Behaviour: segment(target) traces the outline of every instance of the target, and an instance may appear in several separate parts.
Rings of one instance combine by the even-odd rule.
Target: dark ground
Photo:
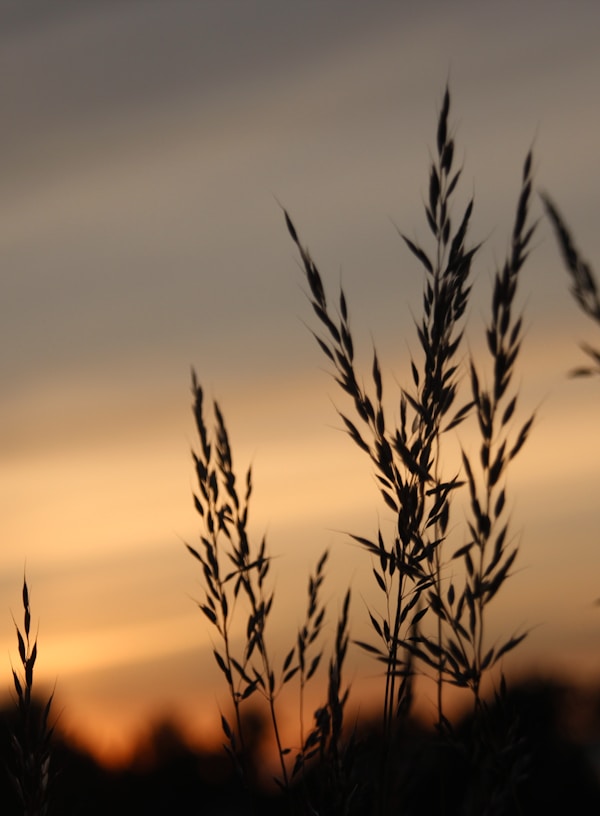
[[[458,725],[453,735],[442,739],[410,722],[398,737],[390,774],[397,795],[387,812],[419,816],[465,814],[578,814],[600,815],[600,690],[582,712],[576,693],[551,682],[530,681],[514,688],[501,705],[491,705],[484,734],[474,733],[470,720]],[[237,778],[228,755],[200,753],[188,745],[172,725],[163,722],[127,769],[111,772],[55,735],[52,757],[52,814],[92,816],[201,814],[205,816],[235,816],[239,814],[311,814],[301,802],[306,800],[306,789],[319,816],[342,813],[333,800],[330,769],[316,767],[307,777],[303,794],[299,788],[295,805],[284,797],[254,791],[251,797]],[[379,778],[381,741],[375,724],[363,724],[350,760],[338,768],[349,789],[356,787],[350,814],[370,816],[376,796],[375,781]],[[14,705],[0,711],[0,746],[4,771],[0,778],[0,811],[5,816],[21,813],[6,770],[13,767],[9,730],[15,727]],[[572,720],[584,720],[588,743],[584,744],[573,737]],[[571,719],[571,735],[565,724]]]

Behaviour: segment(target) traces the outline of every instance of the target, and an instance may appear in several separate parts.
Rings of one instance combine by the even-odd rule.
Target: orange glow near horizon
[[[28,553],[27,568],[34,614],[40,621],[37,679],[47,689],[56,682],[61,724],[104,763],[125,764],[158,716],[173,716],[192,740],[211,747],[220,744],[219,706],[228,706],[211,652],[213,635],[191,598],[202,598],[200,570],[184,549],[181,539],[196,543],[198,521],[191,507],[192,471],[188,448],[195,445],[191,412],[184,395],[181,410],[171,410],[132,437],[121,431],[109,447],[103,437],[36,454],[32,447],[0,473],[1,490],[13,499],[4,524],[14,518],[11,534],[44,545]],[[369,637],[364,604],[379,602],[372,586],[370,560],[341,531],[371,535],[389,516],[379,505],[369,463],[344,434],[332,429],[336,414],[325,398],[317,411],[314,396],[303,403],[302,394],[315,389],[312,375],[307,381],[262,391],[256,405],[245,409],[222,403],[240,476],[253,458],[254,489],[251,517],[257,539],[265,528],[272,553],[277,615],[272,633],[275,652],[281,658],[304,612],[307,577],[323,547],[332,549],[325,590],[331,616],[347,584],[353,587],[353,637]],[[596,521],[593,502],[594,452],[587,444],[595,429],[596,415],[578,402],[572,392],[543,405],[538,423],[508,478],[508,498],[514,505],[512,530],[522,543],[517,568],[491,611],[488,635],[492,643],[530,627],[532,632],[510,664],[513,671],[525,665],[564,675],[577,682],[591,682],[599,676],[596,572],[571,562],[563,544],[574,512],[578,512],[581,554],[591,549]],[[354,655],[349,673],[355,690],[351,705],[359,710],[377,687],[373,663]],[[309,418],[314,430],[297,437],[287,435],[286,423],[270,425],[269,410],[282,411],[285,404],[290,428]],[[32,517],[22,515],[25,498],[41,487],[45,502]],[[563,441],[564,412],[578,410],[577,435]],[[19,618],[19,568],[14,568],[10,590],[12,613]],[[0,628],[5,653],[15,654],[9,615]],[[451,551],[461,544],[463,510],[456,509]],[[431,717],[431,695],[416,699],[416,713],[426,720]],[[187,423],[175,445],[165,443],[174,420]],[[465,450],[478,445],[465,426],[460,438]],[[172,520],[185,519],[180,536],[173,531]],[[156,497],[150,516],[143,509],[149,496]],[[577,581],[577,594],[567,587]],[[561,574],[561,589],[554,581]]]
[[[40,618],[38,681],[47,688],[56,683],[65,728],[106,764],[124,764],[157,716],[174,716],[193,740],[211,746],[220,744],[219,705],[228,706],[211,652],[213,635],[189,596],[201,598],[200,573],[179,538],[195,543],[197,520],[191,509],[191,464],[188,454],[192,424],[188,405],[188,440],[179,440],[172,450],[163,442],[176,411],[148,428],[157,445],[140,458],[147,435],[107,448],[102,439],[86,448],[79,442],[56,457],[25,455],[20,469],[13,460],[0,479],[5,494],[31,495],[30,478],[42,485],[60,485],[60,490],[45,491],[47,512],[30,520],[41,527],[26,534],[34,542],[60,541],[64,518],[69,517],[69,537],[77,536],[105,502],[113,511],[85,536],[85,545],[74,562],[68,536],[54,554],[56,566],[46,565],[43,550],[29,554],[27,566],[34,615]],[[272,636],[277,655],[281,656],[304,611],[307,576],[324,545],[332,549],[325,591],[331,615],[348,582],[354,590],[354,637],[366,637],[364,603],[377,603],[370,576],[370,560],[338,529],[372,535],[378,521],[385,525],[386,511],[380,508],[368,461],[347,439],[326,424],[328,407],[318,417],[319,432],[299,438],[289,437],[283,425],[270,441],[267,405],[272,395],[267,392],[260,406],[244,412],[224,410],[240,475],[253,457],[255,490],[251,515],[257,537],[264,528],[275,558],[273,569],[277,614]],[[594,470],[593,452],[570,459],[566,453],[580,447],[582,454],[594,430],[595,415],[581,409],[578,424],[580,436],[561,443],[565,409],[564,399],[555,407],[545,403],[540,420],[508,481],[509,500],[515,503],[513,530],[522,542],[516,571],[492,610],[488,635],[492,642],[530,627],[532,631],[510,666],[531,665],[587,683],[599,676],[597,610],[593,605],[598,593],[594,572],[571,565],[561,543],[575,508],[592,533],[596,522],[590,500]],[[375,665],[354,655],[350,672],[355,690],[352,705],[360,709],[376,688]],[[299,397],[308,386],[297,384],[277,391],[288,407],[291,427],[315,408],[312,400],[304,404]],[[164,544],[156,542],[156,520],[167,526],[177,516],[193,520],[183,537],[166,531]],[[559,610],[555,602],[557,588],[551,577],[560,569],[564,588],[570,576],[579,583],[577,596],[565,593]],[[163,499],[149,518],[137,515],[137,500],[155,494]],[[93,477],[105,491],[91,490],[88,478],[77,478],[89,458],[93,463]],[[15,654],[9,617],[2,625],[4,653]],[[427,721],[431,713],[427,695],[416,701],[416,712]],[[12,609],[18,621],[18,573],[13,569]],[[16,532],[25,522],[16,499],[12,505]],[[455,548],[460,545],[461,509],[456,510]],[[464,430],[461,437],[465,448],[477,443]],[[172,484],[168,495],[160,489],[167,474]],[[243,415],[248,435],[238,440]],[[548,494],[554,515],[546,519]],[[143,544],[147,535],[153,535],[153,545]],[[563,462],[560,473],[554,468],[557,459]],[[127,537],[131,543],[125,552],[121,546]],[[148,476],[161,475],[156,486]],[[253,446],[256,437],[268,443]],[[102,541],[102,562],[96,553]]]
[[[172,723],[188,743],[201,751],[220,752],[225,741],[220,720],[222,713],[233,723],[231,704],[222,681],[216,691],[207,695],[186,685],[177,698],[159,705],[141,684],[137,695],[114,694],[110,702],[103,693],[97,697],[85,691],[74,705],[68,702],[73,696],[61,690],[61,682],[57,686],[54,710],[58,731],[75,745],[88,752],[100,763],[109,768],[125,768],[147,744],[155,728],[163,723]],[[581,691],[589,690],[594,695],[600,693],[598,662],[587,653],[573,652],[562,657],[562,664],[541,660],[526,667],[513,657],[505,667],[509,684],[538,679],[568,684]],[[367,659],[356,660],[356,652],[348,667],[345,678],[352,689],[346,710],[346,728],[352,728],[355,723],[379,722],[384,678],[375,674],[377,666]],[[283,692],[276,705],[284,745],[295,755],[300,743],[298,692],[292,685]],[[436,693],[434,680],[418,675],[415,680],[412,716],[426,728],[434,728],[436,719]],[[444,690],[444,713],[454,723],[471,710],[473,702],[469,692],[445,685]],[[265,730],[261,748],[271,760],[276,774],[276,754],[267,707],[258,697],[247,703],[246,711],[254,715],[260,712]],[[324,679],[323,675],[306,691],[304,734],[313,726],[312,713],[323,703]],[[489,698],[498,687],[499,674],[496,670],[493,677],[486,677],[483,695]]]

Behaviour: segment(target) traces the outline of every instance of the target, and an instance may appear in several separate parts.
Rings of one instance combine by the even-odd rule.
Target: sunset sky
[[[600,55],[598,2],[460,2],[223,0],[1,1],[0,7],[1,130],[0,247],[2,262],[0,308],[0,641],[6,694],[17,655],[12,614],[20,621],[20,588],[25,567],[39,636],[38,678],[49,687],[56,683],[62,725],[103,755],[120,750],[160,712],[174,713],[212,729],[224,700],[211,654],[211,634],[193,601],[201,594],[201,575],[182,542],[195,543],[200,528],[192,503],[194,480],[190,449],[196,442],[191,411],[190,366],[225,414],[240,475],[253,463],[253,531],[268,534],[278,592],[273,634],[282,658],[304,613],[306,577],[324,547],[332,549],[326,592],[333,621],[347,582],[353,582],[357,632],[363,626],[372,565],[341,531],[371,535],[385,516],[368,462],[340,430],[335,385],[305,323],[315,329],[294,247],[285,228],[281,206],[286,206],[334,295],[343,280],[367,376],[373,341],[380,351],[389,395],[395,395],[417,344],[412,317],[419,312],[422,276],[396,229],[424,243],[429,239],[423,208],[439,110],[446,81],[452,90],[451,122],[463,171],[461,202],[475,194],[472,241],[482,241],[469,319],[468,348],[479,355],[494,269],[506,252],[525,154],[533,146],[536,185],[556,199],[580,245],[600,275]],[[569,379],[567,373],[584,359],[577,342],[597,342],[598,329],[576,310],[548,223],[542,217],[520,291],[527,329],[517,377],[523,414],[537,410],[536,429],[508,475],[512,528],[521,545],[518,568],[497,600],[490,636],[532,630],[510,665],[573,673],[582,680],[600,677],[600,597],[598,381]],[[375,666],[353,657],[353,681],[375,676]],[[456,546],[465,542],[458,515]]]

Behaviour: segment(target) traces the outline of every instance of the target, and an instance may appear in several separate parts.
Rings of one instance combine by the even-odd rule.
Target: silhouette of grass
[[[552,224],[567,271],[571,279],[571,291],[576,301],[583,312],[600,325],[600,299],[597,283],[591,266],[582,257],[576,246],[571,234],[556,206],[548,196],[543,193],[542,200],[547,214]],[[574,376],[588,376],[594,374],[600,374],[600,350],[583,343],[582,350],[591,358],[593,365],[589,367],[580,367],[570,372]]]
[[[223,727],[235,763],[245,775],[242,704],[258,690],[267,701],[280,763],[280,784],[289,796],[293,778],[314,758],[328,773],[329,804],[335,813],[350,813],[361,785],[371,786],[373,813],[388,814],[392,802],[403,801],[397,786],[398,739],[411,710],[413,673],[431,668],[436,676],[439,735],[454,749],[463,751],[443,710],[444,683],[471,689],[475,712],[468,745],[472,757],[471,784],[464,795],[464,813],[481,813],[486,802],[494,801],[498,813],[508,800],[515,806],[515,789],[525,767],[518,757],[517,723],[507,720],[504,739],[491,739],[481,689],[483,676],[524,639],[524,633],[508,637],[500,646],[489,646],[485,634],[486,610],[510,574],[518,549],[509,543],[506,515],[506,468],[525,443],[534,419],[532,415],[512,431],[518,393],[511,391],[511,381],[521,344],[521,317],[515,314],[515,295],[535,225],[529,225],[532,155],[526,156],[509,254],[494,278],[490,324],[485,331],[492,371],[489,389],[473,359],[463,371],[461,346],[465,314],[471,291],[471,267],[480,245],[466,243],[474,201],[469,202],[455,228],[451,220],[452,203],[462,170],[454,168],[454,142],[449,129],[450,93],[446,88],[436,130],[437,154],[431,165],[425,214],[433,246],[427,251],[403,234],[403,240],[424,271],[423,314],[415,325],[422,355],[411,360],[412,384],[400,390],[400,421],[391,424],[384,411],[381,366],[375,349],[368,387],[357,370],[346,295],[340,288],[337,310],[329,305],[322,277],[286,211],[285,222],[299,253],[309,288],[309,299],[323,331],[313,335],[333,368],[336,383],[351,398],[356,417],[339,412],[349,437],[371,460],[384,504],[394,515],[394,534],[389,541],[380,528],[375,539],[352,535],[374,562],[375,591],[382,595],[385,614],[367,609],[374,639],[355,643],[383,665],[382,732],[379,780],[362,780],[347,774],[353,766],[352,742],[343,744],[343,711],[349,693],[341,688],[341,671],[349,640],[349,591],[345,599],[329,670],[327,703],[315,713],[315,725],[303,744],[290,773],[285,760],[289,751],[282,746],[275,703],[281,689],[297,674],[300,681],[300,719],[303,723],[303,692],[322,655],[319,650],[307,670],[306,649],[318,638],[325,612],[317,600],[327,553],[310,579],[307,618],[278,675],[274,670],[264,633],[275,595],[265,585],[270,562],[264,538],[258,548],[251,546],[246,528],[252,476],[248,470],[244,499],[239,498],[225,423],[216,403],[214,441],[210,442],[202,411],[203,393],[193,373],[194,410],[201,451],[193,456],[200,490],[193,500],[206,525],[201,549],[187,547],[203,568],[207,596],[200,608],[222,638],[223,650],[213,653],[228,685],[236,717],[236,730],[223,718]],[[482,440],[477,461],[462,452],[462,474],[448,475],[444,455],[444,436],[474,416]],[[452,499],[462,487],[468,491],[470,514],[466,521],[465,542],[449,558],[446,554]],[[247,642],[242,656],[233,656],[229,632],[238,596],[243,595],[249,610],[246,628]],[[490,771],[500,755],[513,757],[514,777],[502,778]],[[449,578],[449,564],[459,558],[464,567],[464,583]],[[502,677],[497,704],[506,697],[506,684]],[[427,613],[434,623],[431,631],[422,628]],[[224,556],[234,568],[225,574],[221,563]]]
[[[357,368],[347,300],[342,287],[332,308],[322,276],[286,210],[285,223],[299,254],[320,330],[313,334],[341,390],[351,399],[352,412],[338,413],[351,440],[368,456],[387,514],[393,516],[392,534],[379,529],[375,536],[351,535],[368,554],[376,602],[366,609],[372,638],[351,641],[351,591],[344,590],[326,673],[317,671],[324,663],[327,610],[321,596],[330,554],[325,550],[308,579],[306,612],[282,660],[274,656],[268,637],[276,598],[271,579],[272,559],[264,536],[256,543],[248,528],[253,475],[248,468],[240,488],[223,412],[215,401],[212,424],[205,421],[203,389],[192,370],[193,411],[199,441],[193,459],[197,482],[194,504],[203,524],[198,545],[185,544],[202,571],[204,595],[197,605],[217,637],[213,655],[224,679],[233,709],[233,721],[220,716],[227,749],[254,811],[339,816],[424,812],[476,816],[521,813],[535,801],[527,788],[535,762],[523,737],[522,723],[502,673],[492,703],[483,698],[483,681],[526,636],[524,632],[508,634],[496,645],[488,641],[489,606],[510,576],[519,549],[512,544],[507,517],[507,471],[527,440],[535,415],[517,421],[518,392],[512,383],[522,343],[522,319],[516,304],[518,287],[536,225],[530,221],[532,154],[525,156],[508,256],[493,278],[490,319],[485,329],[487,367],[464,353],[462,341],[472,286],[472,268],[482,246],[469,238],[473,199],[453,222],[454,202],[462,171],[454,165],[455,147],[449,122],[451,95],[446,87],[437,121],[435,154],[429,168],[425,215],[431,245],[422,246],[401,233],[401,238],[424,274],[422,312],[415,324],[420,353],[410,360],[411,381],[399,389],[397,420],[384,409],[384,379],[376,349],[366,379]],[[49,813],[51,728],[48,723],[53,696],[39,712],[31,702],[38,641],[30,642],[31,614],[26,580],[22,590],[24,614],[23,631],[15,623],[22,674],[12,669],[19,720],[12,736],[14,764],[10,774],[25,815]],[[345,716],[350,690],[344,680],[344,667],[351,642],[382,666],[381,729],[366,735],[347,730]],[[542,196],[571,278],[572,293],[583,311],[600,324],[600,298],[592,269],[581,257],[559,212],[547,196]],[[248,705],[262,698],[277,752],[279,796],[268,811],[257,777]],[[416,672],[431,673],[436,683],[437,732],[435,741],[417,735],[411,720]],[[460,472],[448,471],[446,438],[469,421],[478,431],[477,456],[461,451]],[[281,693],[297,684],[298,742],[293,750],[282,742]],[[471,715],[458,727],[445,715],[445,684],[467,689],[473,700]],[[314,712],[312,728],[305,727],[306,687],[324,674],[321,705]],[[584,346],[594,365],[575,373],[600,373],[600,352]],[[464,497],[467,509],[463,525],[452,516],[458,497]],[[245,638],[240,647],[234,634],[241,623]],[[427,755],[415,747],[427,743]]]
[[[11,737],[14,761],[14,768],[9,770],[9,776],[14,786],[25,816],[45,816],[49,811],[51,774],[50,765],[53,728],[48,723],[53,698],[51,694],[41,711],[35,704],[33,697],[33,680],[34,668],[37,657],[37,638],[31,643],[30,637],[31,617],[28,586],[24,577],[22,591],[23,615],[23,632],[15,625],[22,672],[20,676],[14,668],[12,674],[17,697],[17,706],[19,715],[18,724]]]
[[[534,419],[530,416],[510,440],[508,431],[518,397],[508,392],[521,341],[521,319],[513,317],[514,295],[535,226],[528,226],[532,154],[525,161],[509,257],[494,279],[491,322],[486,335],[493,368],[492,389],[482,388],[474,361],[470,363],[471,393],[456,410],[461,376],[459,353],[463,330],[462,322],[471,291],[470,272],[479,245],[467,246],[466,239],[474,202],[470,200],[454,231],[450,216],[452,200],[462,171],[453,169],[454,142],[449,133],[450,93],[446,88],[436,131],[437,155],[431,165],[425,215],[434,242],[430,253],[402,234],[404,241],[425,272],[423,315],[416,328],[423,356],[419,362],[411,358],[412,386],[401,389],[399,423],[390,423],[383,409],[383,383],[378,356],[374,349],[369,388],[357,369],[346,295],[340,287],[337,310],[330,306],[320,272],[285,210],[286,225],[299,253],[309,290],[308,297],[323,331],[314,338],[331,365],[336,382],[352,401],[356,417],[339,414],[350,438],[370,458],[385,506],[394,515],[394,536],[388,542],[380,528],[375,540],[353,535],[379,567],[372,568],[376,591],[383,595],[385,615],[367,610],[375,640],[357,644],[384,665],[383,732],[378,811],[385,814],[391,794],[391,758],[396,731],[410,709],[414,658],[435,671],[437,678],[438,728],[451,732],[443,710],[443,682],[472,689],[475,709],[482,718],[481,677],[524,638],[523,634],[509,638],[498,649],[485,642],[485,611],[509,575],[518,550],[507,546],[507,523],[502,520],[506,497],[503,481],[507,465],[523,447]],[[481,437],[479,478],[469,457],[463,452],[463,468],[469,492],[472,518],[467,522],[466,543],[452,556],[463,561],[466,576],[463,588],[457,591],[452,581],[446,593],[447,573],[444,554],[453,495],[466,483],[457,476],[447,477],[443,454],[443,435],[461,424],[471,412],[476,416]],[[433,636],[420,630],[422,618],[430,611],[436,619]]]
[[[215,421],[212,439],[204,419],[202,389],[192,371],[193,409],[201,447],[193,455],[199,490],[194,496],[195,507],[205,524],[200,549],[186,545],[189,552],[202,566],[206,597],[198,606],[221,639],[222,649],[214,649],[213,654],[227,684],[235,715],[235,727],[222,714],[221,721],[229,752],[240,775],[250,791],[255,783],[247,750],[242,705],[258,693],[266,702],[278,755],[280,774],[275,780],[292,802],[292,780],[303,775],[308,761],[318,754],[322,762],[329,757],[337,773],[346,693],[341,692],[342,672],[347,646],[347,633],[350,593],[345,597],[334,652],[329,668],[329,683],[326,703],[315,715],[315,728],[304,738],[304,696],[307,683],[313,678],[323,654],[320,642],[325,612],[320,596],[328,553],[322,555],[308,583],[308,601],[306,615],[293,644],[278,669],[272,659],[267,636],[268,623],[273,610],[274,594],[267,581],[271,563],[265,537],[255,547],[248,530],[249,503],[252,490],[251,469],[247,470],[243,497],[238,491],[228,434],[222,413],[217,403],[213,405]],[[295,678],[299,681],[299,744],[301,748],[291,768],[288,761],[291,749],[283,745],[277,701],[283,688]],[[245,615],[246,641],[242,653],[235,655],[230,632],[237,615]],[[330,795],[338,796],[337,789],[332,789]]]

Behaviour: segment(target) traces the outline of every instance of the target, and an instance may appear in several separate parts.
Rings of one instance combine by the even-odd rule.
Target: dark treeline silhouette
[[[600,814],[600,770],[597,753],[600,742],[600,689],[585,702],[585,712],[577,712],[584,704],[582,695],[553,681],[529,680],[514,686],[502,700],[490,703],[486,720],[485,756],[480,753],[468,718],[458,723],[452,737],[439,738],[410,718],[394,741],[394,791],[388,810],[418,816],[462,813],[467,799],[473,795],[473,766],[503,776],[507,792],[514,784],[522,813]],[[299,786],[305,786],[297,798],[256,787],[250,791],[244,788],[226,752],[203,752],[191,746],[172,723],[163,720],[154,727],[149,738],[139,746],[127,768],[112,771],[98,764],[91,756],[67,741],[57,728],[52,751],[50,813],[118,816],[122,814],[220,814],[308,814],[306,790],[319,789],[319,802],[326,803],[327,778],[323,778],[318,763],[312,766]],[[354,798],[353,814],[370,813],[377,757],[376,743],[381,739],[380,723],[364,722],[357,729],[353,760],[361,786]],[[15,707],[9,701],[0,712],[0,745],[4,770],[0,784],[0,799],[4,816],[22,814],[9,779],[13,761],[10,733],[14,729]],[[568,718],[585,719],[587,744],[569,737]],[[261,723],[257,718],[253,765],[261,771]],[[509,794],[505,803],[496,803],[496,812],[515,813]],[[507,718],[512,730],[510,744],[517,738],[518,750],[506,749]],[[318,814],[337,816],[335,801]]]

